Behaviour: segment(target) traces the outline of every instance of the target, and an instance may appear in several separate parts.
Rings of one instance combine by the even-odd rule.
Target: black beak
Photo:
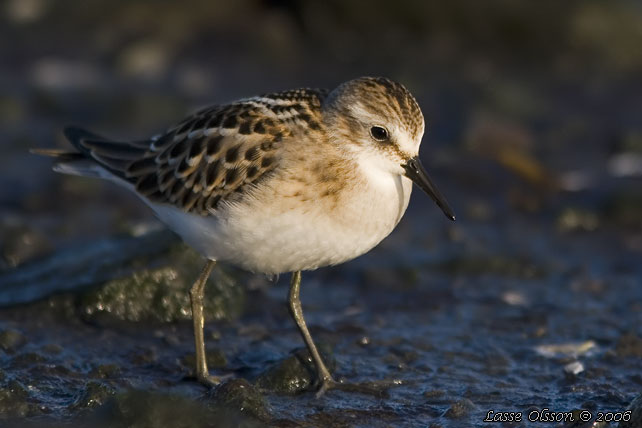
[[[428,194],[450,220],[455,220],[455,214],[443,195],[439,191],[433,183],[417,156],[408,161],[405,165],[402,165],[405,171],[405,175],[421,188],[424,192]]]

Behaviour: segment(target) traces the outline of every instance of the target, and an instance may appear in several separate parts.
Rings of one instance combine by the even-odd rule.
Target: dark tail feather
[[[131,142],[116,142],[83,129],[75,127],[66,127],[63,132],[72,145],[86,157],[93,160],[107,170],[119,177],[123,178],[127,177],[127,169],[132,162],[143,158],[149,149],[149,141]]]
[[[58,161],[65,162],[80,160],[86,158],[82,153],[78,152],[73,152],[66,150],[54,149],[33,148],[29,150],[30,153],[42,156],[53,157]]]
[[[109,178],[108,172],[127,181],[127,168],[135,161],[143,158],[149,147],[149,141],[129,142],[115,142],[91,132],[77,127],[68,127],[63,130],[63,134],[78,151],[77,152],[55,149],[32,149],[31,153],[52,157],[59,161],[53,169],[59,172],[70,174]]]
[[[115,160],[135,160],[140,159],[149,148],[149,141],[145,144],[125,142],[116,142],[80,128],[72,127],[66,127],[63,132],[69,141],[79,150],[100,161],[101,158],[107,158]]]

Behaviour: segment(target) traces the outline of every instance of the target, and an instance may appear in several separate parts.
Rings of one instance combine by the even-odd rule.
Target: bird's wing
[[[241,194],[246,186],[255,185],[275,169],[279,162],[280,149],[285,141],[319,127],[320,115],[319,107],[323,93],[312,90],[296,90],[246,99],[229,105],[206,108],[189,117],[163,134],[146,141],[132,142],[114,142],[78,128],[65,128],[65,135],[79,151],[119,178],[133,184],[137,192],[154,202],[172,204],[188,212],[209,215],[215,211],[219,203],[230,200],[234,194]]]

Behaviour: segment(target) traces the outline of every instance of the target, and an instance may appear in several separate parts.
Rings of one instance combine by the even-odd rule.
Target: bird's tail
[[[110,179],[119,178],[124,180],[127,167],[134,161],[143,157],[148,148],[148,142],[134,142],[130,143],[120,142],[115,142],[86,130],[75,127],[66,127],[63,134],[78,151],[73,151],[54,149],[30,149],[31,153],[52,157],[56,160],[54,171],[67,174]]]
[[[94,161],[83,154],[78,152],[56,149],[48,149],[34,148],[29,151],[37,155],[45,156],[54,158],[56,162],[53,168],[54,171],[65,174],[99,178],[109,178],[110,173],[103,168]]]

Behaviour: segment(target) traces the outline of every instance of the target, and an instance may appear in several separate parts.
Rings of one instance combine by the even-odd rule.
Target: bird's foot
[[[315,386],[317,387],[316,398],[319,398],[325,394],[328,390],[337,388],[337,387],[342,384],[336,381],[330,376],[321,379]]]
[[[215,376],[208,373],[198,373],[196,377],[198,382],[210,388],[215,387],[219,385],[223,382],[235,377],[231,374],[220,376]]]

